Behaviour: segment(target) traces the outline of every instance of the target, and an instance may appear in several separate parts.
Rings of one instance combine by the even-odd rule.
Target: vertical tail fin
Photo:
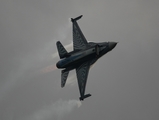
[[[67,56],[68,53],[64,47],[59,40],[58,42],[57,40],[56,46],[57,44],[57,48],[59,55],[60,59],[61,59]]]
[[[69,71],[63,70],[61,72],[61,87],[64,87],[69,73]]]

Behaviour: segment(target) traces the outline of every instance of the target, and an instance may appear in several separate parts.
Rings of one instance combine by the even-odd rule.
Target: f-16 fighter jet
[[[89,71],[91,65],[95,63],[98,59],[108,52],[112,50],[117,44],[117,42],[102,42],[100,43],[88,42],[82,32],[77,22],[82,16],[82,15],[76,18],[71,18],[71,19],[73,26],[73,51],[69,52],[67,52],[63,45],[62,45],[60,41],[57,41],[56,46],[57,44],[57,49],[61,60],[57,62],[56,66],[60,69],[64,69],[61,72],[61,87],[64,87],[70,70],[71,70],[75,69],[76,71],[79,89],[80,95],[79,99],[82,100],[83,100],[86,98],[91,96],[91,94],[85,94],[86,84]]]

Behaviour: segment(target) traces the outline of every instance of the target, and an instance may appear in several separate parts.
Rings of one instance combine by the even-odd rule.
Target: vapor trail
[[[56,64],[51,64],[53,65],[50,65],[40,70],[42,73],[46,73],[51,72],[57,69]],[[67,49],[70,50],[71,46],[72,48],[73,43],[70,43],[70,44],[63,46]],[[58,52],[56,52],[51,55],[53,59],[58,57],[58,55],[59,57]]]
[[[66,82],[66,85],[74,85],[76,77],[76,74],[72,74],[74,75],[69,76]]]
[[[55,120],[59,120],[63,119],[63,117],[67,115],[76,108],[78,108],[83,104],[80,101],[76,100],[69,100],[67,101],[59,100],[47,106],[45,106],[39,110],[35,112],[27,118],[25,119],[28,120],[51,120],[49,119]]]
[[[34,51],[25,55],[24,57],[19,60],[19,67],[14,69],[14,71],[9,72],[4,83],[0,85],[0,102],[4,95],[7,95],[7,92],[14,87],[26,83],[24,82],[20,82],[22,81],[30,79],[34,76],[34,72],[36,73],[38,71],[39,73],[39,70],[35,67],[37,66],[41,66],[45,61],[46,63],[46,56],[50,51],[54,44],[55,40],[57,40],[64,41],[66,38],[69,32],[69,30],[71,26],[71,22],[68,22],[67,24],[59,28],[58,34],[55,38],[54,37],[50,43],[46,43],[46,46],[45,46],[39,50],[38,50],[34,52]],[[54,64],[50,66],[47,66],[48,69],[46,71],[45,67],[43,71],[43,68],[41,71],[47,72],[52,71],[56,69]],[[53,55],[52,53],[52,58],[56,58],[58,55],[58,53],[56,51]],[[70,43],[70,44],[66,46],[66,48],[71,46],[72,43]],[[30,70],[34,71],[31,73],[28,73],[28,71],[32,71]],[[49,69],[51,70],[48,70]],[[30,75],[27,75],[28,74]]]
[[[72,46],[73,46],[73,42],[70,43],[70,44],[64,46],[69,52]],[[56,52],[52,54],[52,58],[54,58],[58,57],[58,52]]]

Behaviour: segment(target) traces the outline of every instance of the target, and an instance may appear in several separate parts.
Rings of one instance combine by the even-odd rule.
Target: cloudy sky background
[[[26,0],[0,0],[0,7],[0,62],[0,119],[3,120],[87,120],[89,119],[94,120],[100,119],[113,120],[142,120],[159,120],[159,114],[159,52],[159,1],[157,0],[97,0]],[[88,79],[86,93],[92,93],[91,97],[82,102],[78,101],[79,95],[78,87],[75,72],[71,72],[68,80],[68,84],[64,88],[60,88],[60,76],[61,72],[55,68],[55,63],[59,60],[55,43],[59,40],[66,46],[68,51],[72,50],[71,44],[72,40],[72,25],[69,18],[78,16],[82,14],[83,18],[78,22],[84,34],[88,41],[100,42],[107,41],[115,41],[119,42],[116,48],[97,61],[91,70]]]

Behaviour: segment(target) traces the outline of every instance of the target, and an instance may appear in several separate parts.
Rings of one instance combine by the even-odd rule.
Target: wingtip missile
[[[86,98],[90,97],[91,95],[92,94],[88,94],[84,95],[84,96],[79,98],[80,100],[81,101],[82,101]]]
[[[72,23],[73,22],[78,20],[82,18],[83,15],[81,15],[75,18],[71,18]]]

